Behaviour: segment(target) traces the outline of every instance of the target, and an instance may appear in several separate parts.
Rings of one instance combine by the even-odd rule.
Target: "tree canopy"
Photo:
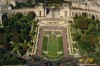
[[[32,41],[30,40],[34,40],[30,38],[32,37],[36,34],[31,35],[31,29],[35,34],[35,30],[37,26],[36,27],[37,23],[38,22],[33,21],[35,17],[36,16],[34,12],[29,12],[28,14],[24,15],[21,13],[17,13],[12,15],[14,16],[3,16],[3,26],[4,27],[0,28],[0,64],[23,64],[27,61],[25,60],[20,58],[19,56],[23,56],[25,53],[26,55],[26,53],[30,46],[28,46],[28,43]],[[20,5],[16,6],[19,7],[19,6]],[[5,51],[5,53],[2,52]],[[33,31],[32,29],[33,26]],[[19,4],[18,2],[17,4]]]
[[[98,50],[99,49],[100,49],[100,47],[98,48],[96,48],[96,45],[100,45],[100,40],[97,38],[100,37],[100,31],[97,30],[99,30],[99,26],[98,28],[100,22],[97,18],[96,20],[94,16],[93,16],[90,18],[88,18],[87,13],[82,13],[82,15],[80,16],[76,14],[74,18],[73,16],[73,20],[75,21],[71,22],[71,28],[74,30],[71,35],[73,36],[73,41],[76,41],[77,42],[82,53],[82,55],[84,55],[88,54],[92,52],[92,53]]]

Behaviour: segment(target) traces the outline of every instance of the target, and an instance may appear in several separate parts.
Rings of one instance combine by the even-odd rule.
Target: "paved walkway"
[[[63,45],[64,55],[65,57],[69,56],[68,43],[66,33],[66,29],[64,27],[60,27],[50,26],[43,26],[45,27],[41,27],[39,37],[38,43],[37,54],[39,56],[41,56],[42,52],[42,48],[43,38],[43,33],[45,29],[50,30],[62,30],[63,41]]]
[[[43,29],[40,28],[40,33],[39,34],[37,46],[38,46],[37,51],[37,55],[40,56],[41,56],[42,50],[43,37]]]

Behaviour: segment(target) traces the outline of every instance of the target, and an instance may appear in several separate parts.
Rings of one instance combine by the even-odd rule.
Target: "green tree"
[[[74,15],[73,19],[78,19],[79,18],[78,14],[75,13],[75,17]]]
[[[13,43],[18,43],[23,42],[22,37],[21,39],[20,31],[16,29],[12,29],[11,32],[12,32],[11,36],[12,35],[11,41],[15,42]]]
[[[83,41],[85,40],[78,40],[78,42],[80,49],[81,50],[85,53],[90,53],[91,47],[91,45],[89,41],[87,40]]]
[[[11,42],[18,43],[23,42],[23,41],[20,35],[17,34],[18,35],[14,36],[15,34],[14,34],[11,39],[13,41]]]
[[[36,17],[36,16],[35,12],[32,11],[28,13],[27,16],[29,20],[34,20],[32,19]]]
[[[3,33],[0,33],[0,45],[3,45],[3,41],[4,35]]]
[[[4,29],[2,28],[0,28],[0,33],[4,33]]]
[[[8,4],[10,5],[13,10],[14,8],[15,7],[11,4]]]
[[[27,0],[26,4],[29,8],[30,7],[34,6],[32,0]]]
[[[3,40],[4,44],[4,45],[8,45],[9,44],[11,40],[10,39],[10,35],[6,33],[5,32]]]
[[[7,26],[3,27],[3,28],[6,33],[10,33],[10,26]]]
[[[16,13],[16,15],[14,15],[18,18],[16,19],[21,19],[22,15],[22,13]]]
[[[95,16],[93,15],[92,14],[92,19],[95,20]]]
[[[91,44],[95,44],[99,42],[99,41],[96,35],[92,34],[90,34],[89,37],[90,38],[88,38],[91,43]]]
[[[21,5],[18,1],[14,4],[16,4],[15,8],[21,8]]]
[[[2,22],[3,26],[7,26],[8,24],[8,18],[7,17],[3,17],[2,20]]]
[[[76,41],[80,39],[81,37],[82,36],[78,33],[73,33],[72,36],[73,36],[73,40]]]
[[[88,29],[89,24],[87,19],[83,17],[80,17],[75,23],[76,28],[78,28],[84,30]]]
[[[85,12],[86,13],[82,13],[82,16],[87,17],[87,13]]]

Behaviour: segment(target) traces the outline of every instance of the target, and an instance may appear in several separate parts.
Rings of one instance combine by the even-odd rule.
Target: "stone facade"
[[[28,0],[0,0],[1,3],[10,4],[17,2],[24,3]],[[34,2],[36,0],[31,0]]]
[[[98,12],[99,11],[99,7],[97,12],[97,8],[95,12],[95,10],[92,9],[94,8],[85,7],[84,9],[82,6],[85,6],[83,5],[81,6],[82,8],[81,10],[77,9],[79,10],[75,9],[70,9],[70,7],[67,3],[63,3],[58,9],[53,8],[51,8],[50,7],[48,15],[47,13],[47,8],[45,8],[43,7],[43,3],[38,3],[40,4],[34,7],[36,8],[26,8],[16,9],[8,10],[8,15],[15,14],[19,12],[23,14],[27,14],[27,13],[32,11],[35,12],[35,13],[37,17],[35,18],[40,18],[41,20],[45,20],[43,19],[42,18],[46,17],[45,21],[46,20],[48,20],[47,18],[51,18],[53,19],[49,19],[53,21],[52,22],[55,20],[57,20],[61,19],[61,20],[65,18],[65,19],[68,18],[68,20],[76,14],[81,15],[83,14],[81,13],[87,13],[87,15],[91,17],[93,15],[97,18],[95,19],[99,19],[100,16]],[[65,24],[62,22],[58,23],[61,24]],[[53,9],[54,9],[56,10],[54,11]],[[48,23],[46,22],[45,22],[46,24]],[[43,21],[42,23],[44,23]]]
[[[18,9],[14,9],[8,12],[11,13],[15,13],[20,12],[24,14],[30,12],[30,11],[34,11],[37,17],[42,17],[40,16],[44,17],[42,16],[47,16],[47,9],[43,7],[43,3],[41,3],[37,6],[34,7],[36,8],[26,8]],[[57,11],[58,15],[61,17],[70,17],[70,10],[68,5],[64,4],[63,4],[59,11]],[[51,14],[52,16],[52,13]],[[54,15],[54,14],[53,13],[53,15]]]
[[[63,17],[70,17],[70,12],[69,5],[67,3],[63,3],[65,4],[62,4],[62,6],[60,10],[60,16]]]

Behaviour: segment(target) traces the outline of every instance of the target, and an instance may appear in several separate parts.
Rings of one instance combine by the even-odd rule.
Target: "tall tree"
[[[6,33],[5,32],[3,40],[4,44],[4,45],[8,45],[9,44],[11,40],[10,39],[10,35]]]
[[[18,18],[16,19],[20,19],[22,17],[22,13],[16,13],[16,15],[14,15]]]
[[[7,17],[3,17],[2,20],[2,22],[3,26],[7,26],[8,24],[8,18]]]
[[[36,16],[35,12],[32,11],[28,13],[27,16],[29,20],[34,20],[32,19],[36,17]]]

